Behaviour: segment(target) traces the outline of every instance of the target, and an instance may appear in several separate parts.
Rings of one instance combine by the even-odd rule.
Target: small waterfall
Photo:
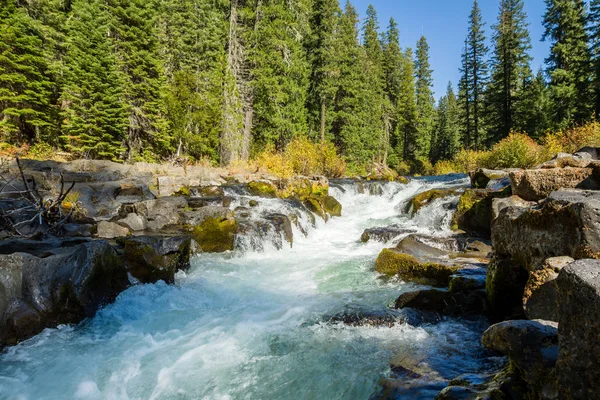
[[[301,399],[366,399],[381,390],[381,380],[390,377],[390,360],[411,358],[422,375],[436,377],[414,387],[409,398],[433,398],[443,383],[464,371],[482,370],[483,358],[478,329],[472,322],[448,319],[437,325],[351,326],[324,321],[324,316],[337,314],[347,309],[383,309],[401,293],[414,287],[391,280],[382,280],[373,269],[374,260],[386,244],[373,241],[361,244],[360,237],[365,229],[393,225],[428,234],[449,235],[449,222],[457,196],[433,201],[412,218],[401,211],[414,195],[435,188],[462,188],[469,184],[463,175],[438,178],[417,178],[407,183],[370,183],[368,189],[347,181],[333,181],[329,192],[343,204],[343,216],[325,222],[308,211],[298,202],[251,197],[242,187],[229,187],[225,189],[240,220],[253,221],[237,240],[235,253],[226,255],[197,254],[188,273],[179,273],[175,285],[158,284],[133,286],[90,319],[77,326],[63,326],[51,329],[0,354],[0,399],[39,400],[66,398],[94,400],[99,399]],[[289,217],[294,246],[289,246],[282,216]]]

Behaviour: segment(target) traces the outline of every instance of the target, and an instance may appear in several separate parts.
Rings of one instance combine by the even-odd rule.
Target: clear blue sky
[[[468,20],[473,0],[350,0],[358,10],[362,19],[369,4],[373,4],[378,12],[379,23],[382,30],[387,28],[390,17],[394,18],[399,25],[402,47],[415,47],[418,40],[422,34],[427,37],[430,48],[430,59],[434,74],[434,86],[437,99],[445,93],[448,81],[452,81],[455,87],[459,78],[460,57],[468,27]],[[543,33],[542,20],[545,9],[544,0],[525,0],[525,9],[528,16],[532,47],[531,53],[533,57],[532,68],[536,72],[543,63],[549,52],[549,44],[541,41]],[[483,18],[486,23],[486,35],[490,40],[491,34],[491,25],[496,24],[500,0],[479,0]],[[346,0],[340,0],[343,7]],[[492,47],[490,42],[490,51]]]

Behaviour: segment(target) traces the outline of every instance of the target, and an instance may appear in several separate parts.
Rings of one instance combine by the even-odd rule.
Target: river
[[[330,193],[343,204],[343,216],[325,223],[319,219],[313,228],[308,215],[301,215],[300,222],[306,230],[306,237],[295,227],[293,247],[277,250],[267,236],[237,244],[240,249],[232,254],[194,256],[190,270],[178,274],[175,285],[158,284],[133,286],[119,296],[115,302],[99,311],[95,317],[76,326],[59,326],[0,353],[0,398],[24,400],[65,399],[358,399],[383,398],[430,399],[454,377],[463,373],[482,374],[493,362],[478,343],[486,322],[477,320],[446,319],[418,326],[398,324],[391,327],[351,326],[329,321],[332,315],[355,310],[383,310],[403,292],[417,286],[393,280],[383,280],[373,269],[374,261],[385,244],[376,242],[364,244],[359,241],[364,228],[396,224],[430,235],[450,235],[451,208],[458,198],[435,201],[412,218],[401,213],[401,206],[415,194],[434,187],[466,187],[469,181],[461,177],[413,180],[407,185],[388,183],[382,196],[359,194],[354,184],[332,185]],[[255,212],[274,210],[288,211],[290,205],[275,199],[257,199],[261,203]],[[418,375],[390,369],[390,363],[409,365],[418,370]],[[248,198],[236,194],[234,206],[245,203]]]

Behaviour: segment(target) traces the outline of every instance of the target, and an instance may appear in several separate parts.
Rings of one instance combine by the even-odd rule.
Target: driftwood
[[[19,206],[12,209],[0,208],[0,219],[3,223],[5,229],[9,230],[11,234],[19,236],[32,236],[22,233],[23,227],[35,227],[33,234],[37,233],[37,229],[46,226],[49,232],[56,232],[69,220],[73,213],[73,206],[68,213],[64,213],[62,205],[66,198],[76,185],[74,181],[67,187],[62,172],[60,176],[60,191],[54,198],[44,198],[40,192],[34,176],[28,180],[19,157],[15,157],[16,163],[18,170],[18,174],[7,177],[0,175],[0,179],[5,183],[0,189],[0,193],[12,195],[16,200],[21,200]],[[24,190],[15,184],[20,180],[23,186]]]

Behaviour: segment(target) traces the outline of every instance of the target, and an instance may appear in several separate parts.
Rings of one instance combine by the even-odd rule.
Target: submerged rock
[[[559,395],[561,399],[595,399],[600,398],[600,336],[600,261],[587,259],[576,261],[570,264],[561,271],[557,280],[559,295],[559,353],[557,367]]]
[[[600,183],[593,177],[593,169],[589,168],[554,168],[550,169],[524,170],[512,171],[510,174],[512,193],[527,201],[537,201],[545,198],[553,192],[557,190],[574,188],[583,189],[591,189],[596,190],[600,189]]]
[[[426,289],[402,293],[394,303],[394,308],[398,309],[409,308],[413,308],[419,310],[435,312],[443,315],[458,316],[478,315],[485,313],[486,309],[485,290],[471,290],[455,292],[453,293],[445,290],[435,289]]]

